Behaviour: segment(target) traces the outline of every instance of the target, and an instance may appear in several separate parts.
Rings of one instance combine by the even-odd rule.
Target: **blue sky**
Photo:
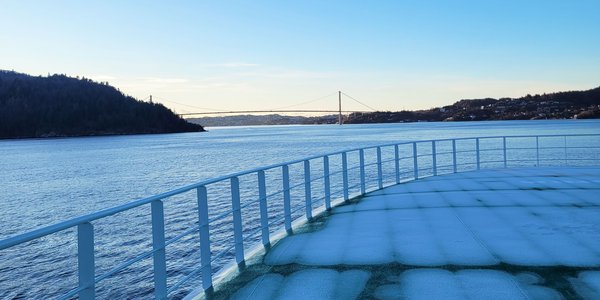
[[[449,104],[463,98],[516,96],[564,90],[589,89],[600,85],[600,1],[510,1],[242,1],[13,1],[1,0],[0,21],[0,68],[38,75],[61,73],[107,81],[125,93],[141,99],[153,94],[156,102],[161,102],[179,112],[199,111],[196,107],[220,109],[270,109],[307,101],[341,90],[372,107],[383,110],[420,109]],[[336,108],[335,95],[299,108]],[[360,105],[347,101],[347,109],[360,109]]]

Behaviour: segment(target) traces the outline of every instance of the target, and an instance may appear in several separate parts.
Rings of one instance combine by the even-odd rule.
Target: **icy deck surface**
[[[367,194],[356,202],[334,208],[331,215],[322,220],[323,227],[284,238],[269,251],[260,266],[251,267],[239,277],[244,279],[230,284],[235,293],[222,293],[217,295],[239,299],[340,299],[365,298],[388,299],[557,299],[565,298],[600,299],[600,168],[541,168],[489,170],[433,177],[390,187]]]

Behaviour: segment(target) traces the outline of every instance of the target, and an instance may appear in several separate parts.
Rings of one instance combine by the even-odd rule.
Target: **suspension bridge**
[[[376,109],[356,99],[341,91],[337,91],[337,92],[305,102],[298,103],[293,105],[272,109],[256,110],[218,110],[198,107],[176,102],[161,98],[158,98],[161,100],[202,110],[193,112],[178,113],[179,116],[184,117],[196,116],[215,115],[255,114],[272,113],[338,113],[338,123],[343,124],[343,115],[353,113],[364,113],[377,111]],[[292,109],[290,108],[312,103],[332,96],[337,94],[338,98],[338,110],[328,109]],[[342,109],[342,95],[368,109],[369,110],[346,110]],[[152,95],[150,95],[148,100],[152,101]]]

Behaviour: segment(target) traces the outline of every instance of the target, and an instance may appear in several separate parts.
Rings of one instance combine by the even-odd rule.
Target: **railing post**
[[[437,167],[436,150],[436,142],[434,141],[432,141],[432,161],[433,175],[436,176],[437,174]]]
[[[457,171],[457,160],[456,145],[456,141],[454,138],[452,141],[452,148],[453,166],[453,172],[456,173]]]
[[[540,162],[539,145],[539,138],[540,137],[536,136],[536,166],[538,167],[540,166]]]
[[[377,147],[377,163],[378,181],[378,185],[379,189],[382,189],[383,187],[383,181],[382,162],[381,147]]]
[[[417,151],[417,147],[416,142],[414,142],[412,143],[413,149],[413,162],[414,174],[414,178],[415,180],[418,179],[418,162]]]
[[[78,265],[79,287],[84,289],[79,292],[79,298],[84,300],[91,299],[95,299],[95,270],[94,247],[94,236],[93,225],[88,222],[77,225],[78,239]]]
[[[506,141],[506,137],[503,137],[503,156],[504,164],[504,168],[507,168],[507,152]]]
[[[304,163],[305,186],[305,200],[306,216],[307,220],[311,220],[312,218],[312,202],[311,189],[310,162],[307,160],[305,160]]]
[[[286,231],[290,234],[292,230],[291,221],[291,206],[290,201],[291,203],[290,185],[289,174],[289,169],[288,165],[283,165],[282,168],[283,191],[284,201],[284,220]]]
[[[232,207],[233,220],[235,249],[236,263],[242,268],[245,264],[244,249],[243,242],[243,232],[241,214],[241,203],[239,185],[239,177],[232,177],[230,180]]]
[[[155,299],[167,299],[167,279],[166,266],[165,243],[164,214],[163,202],[159,200],[151,202],[152,229],[153,247],[154,285]]]
[[[343,151],[342,156],[342,168],[343,190],[344,200],[347,201],[349,200],[349,191],[348,172],[347,153]]]
[[[480,170],[480,143],[479,138],[476,138],[476,160],[477,170]]]
[[[331,204],[330,185],[329,164],[329,160],[328,156],[324,156],[323,159],[324,180],[324,185],[325,203],[326,209],[329,210],[331,209]]]
[[[268,218],[266,188],[266,182],[264,169],[257,172],[258,176],[259,201],[261,221],[262,243],[267,249],[270,245],[269,232]]]
[[[399,148],[397,144],[395,145],[394,146],[394,152],[395,166],[395,170],[396,184],[399,184],[400,182],[400,171],[399,152]]]
[[[209,228],[208,207],[207,190],[205,186],[201,186],[197,188],[198,211],[199,221],[200,249],[201,254],[202,286],[205,292],[209,294],[213,292],[212,279],[212,275],[210,243]]]
[[[365,150],[361,149],[360,148],[359,153],[360,173],[360,181],[361,195],[364,195],[366,192],[365,173],[364,151]]]

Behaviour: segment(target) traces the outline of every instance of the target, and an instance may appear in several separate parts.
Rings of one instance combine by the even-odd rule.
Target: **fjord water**
[[[516,121],[346,125],[271,126],[211,128],[206,133],[68,138],[56,139],[6,140],[0,142],[0,238],[6,238],[22,232],[169,190],[206,179],[248,169],[324,153],[365,146],[406,141],[430,139],[506,135],[575,134],[600,133],[600,120],[550,120],[546,121]],[[72,230],[0,252],[0,298],[39,298],[54,297],[76,286],[76,244],[75,231]],[[140,208],[94,224],[96,229],[97,275],[114,267],[116,261],[123,261],[151,248],[149,208]],[[98,285],[98,295],[104,297],[147,297],[152,291],[152,269],[150,258],[121,271],[116,278]],[[198,256],[193,246],[198,240],[191,236],[184,244],[174,248],[168,255],[169,284],[190,271],[189,260],[198,261]],[[190,198],[180,197],[165,205],[167,233],[195,224],[196,212],[191,209]],[[216,235],[228,228],[214,228]],[[118,282],[128,282],[125,286]]]

